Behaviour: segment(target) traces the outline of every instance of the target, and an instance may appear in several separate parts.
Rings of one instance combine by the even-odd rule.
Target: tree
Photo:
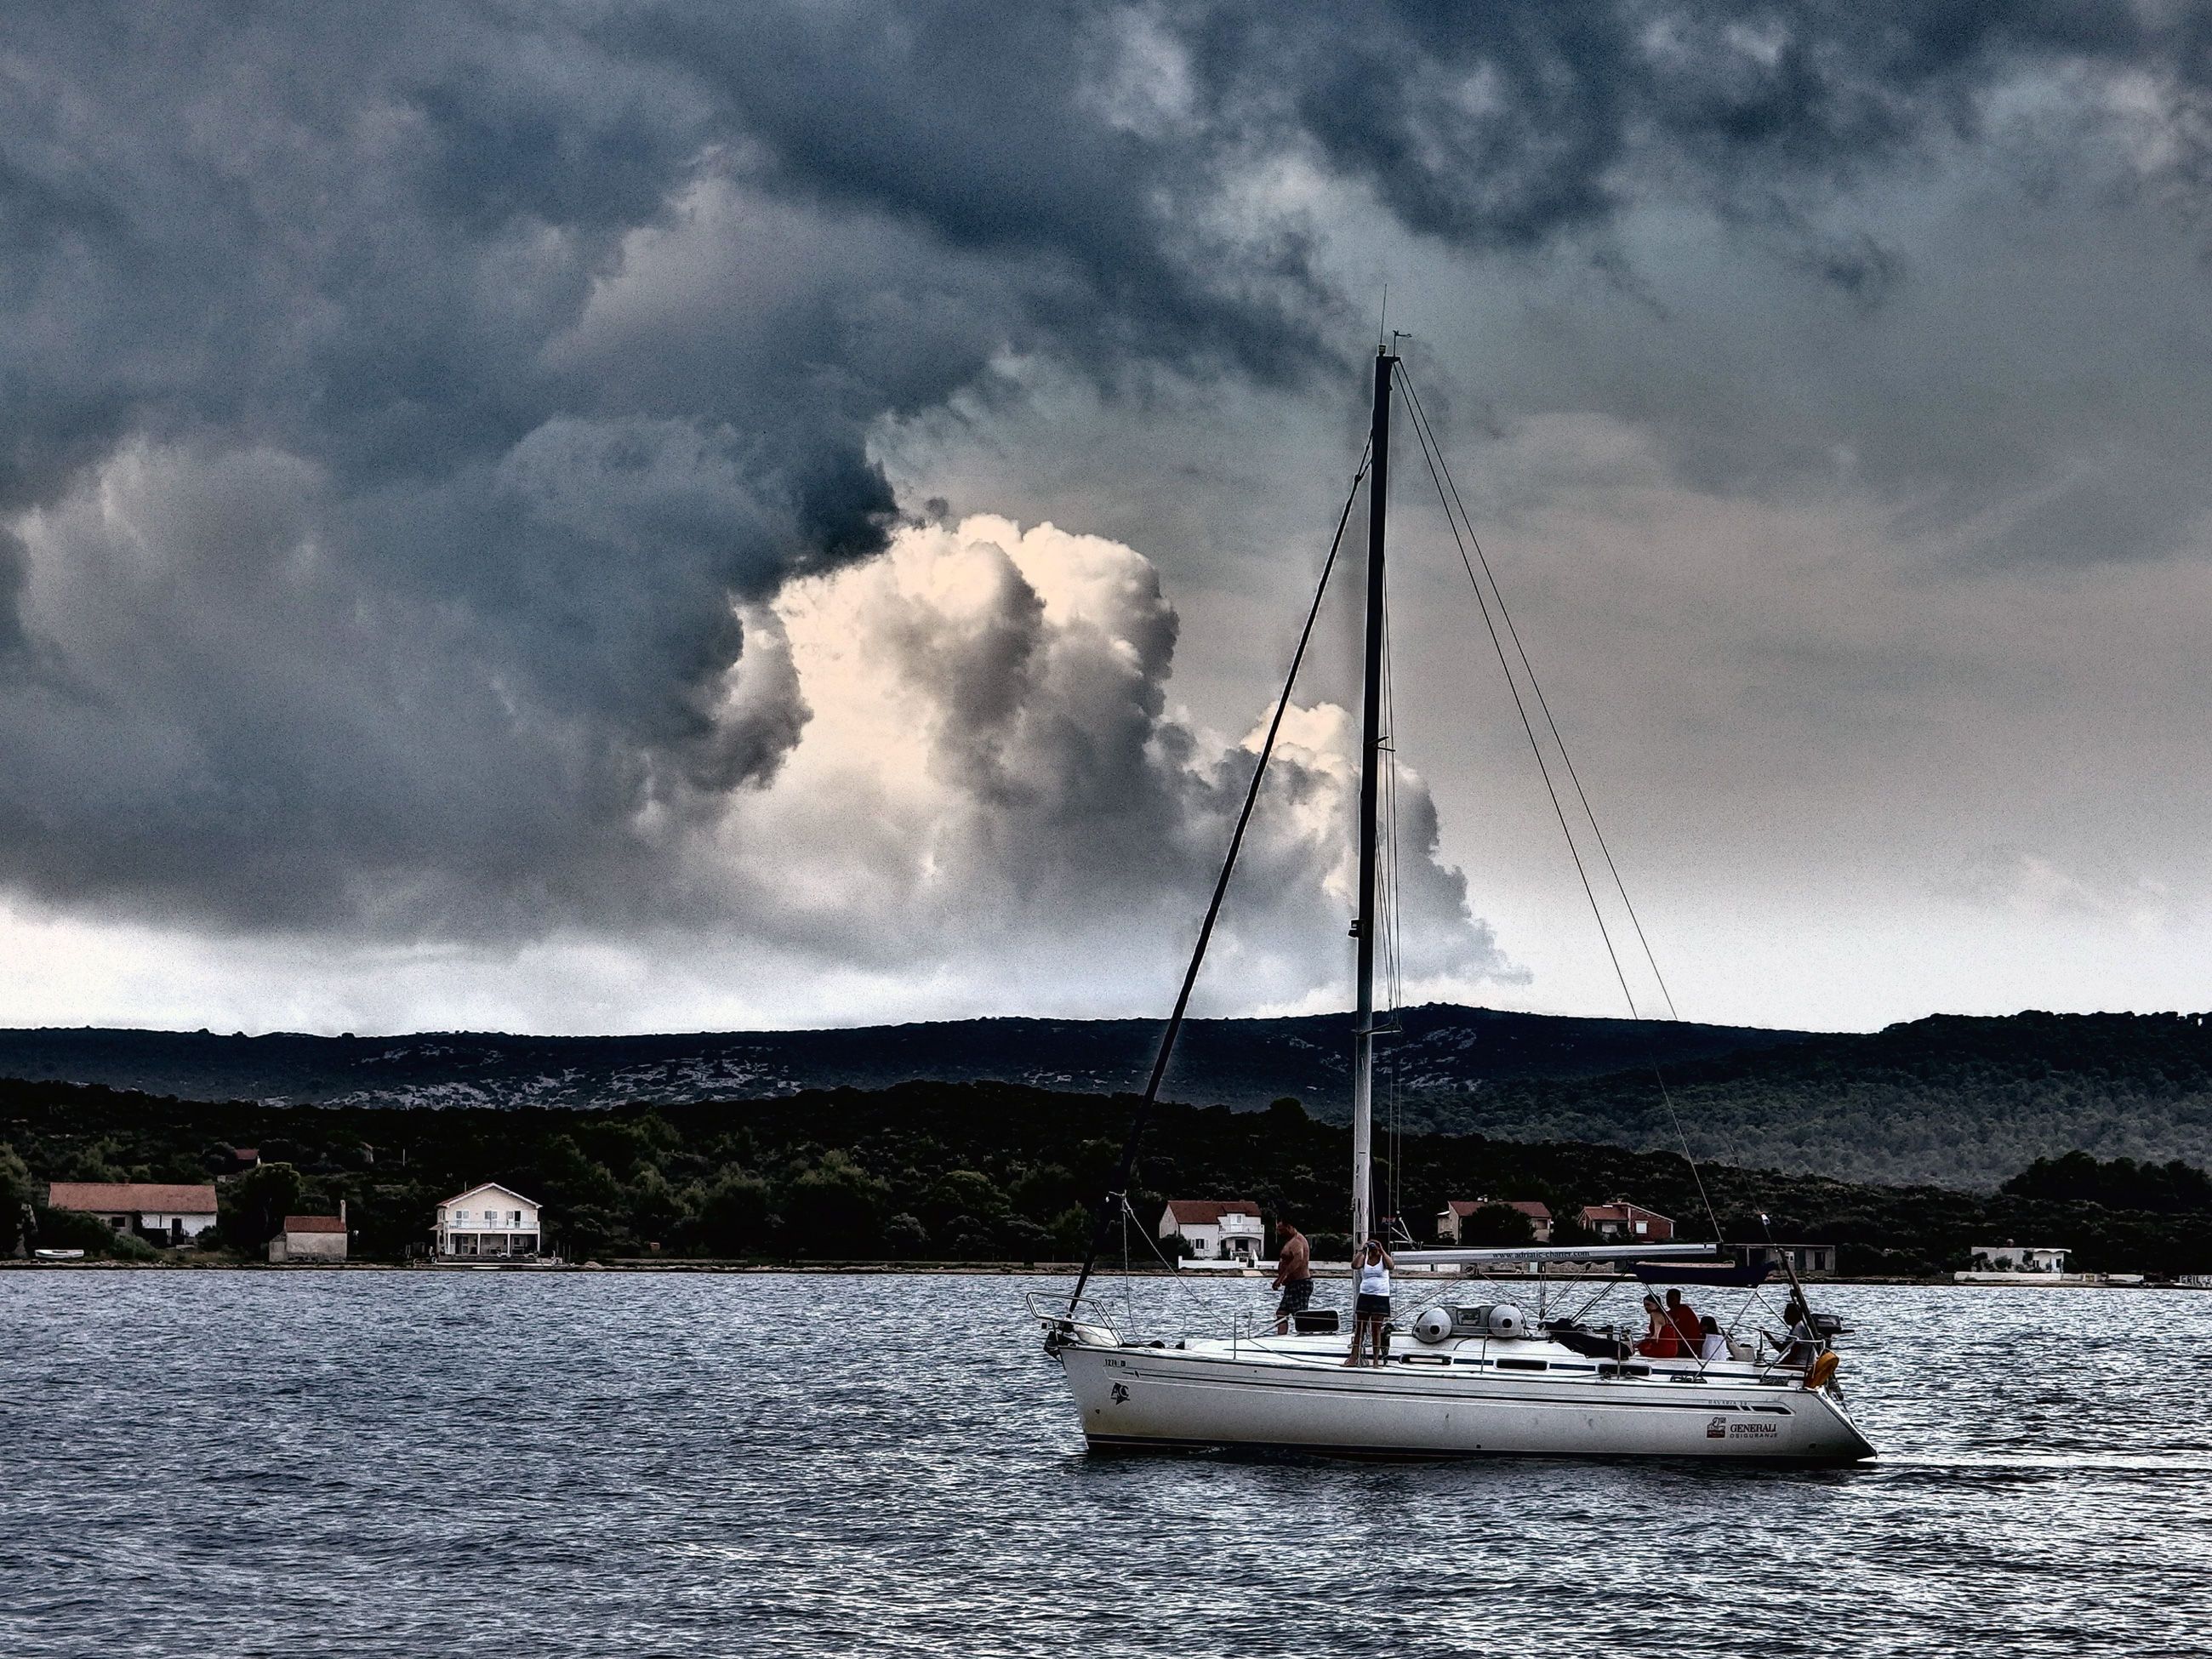
[[[297,1212],[306,1186],[299,1170],[287,1162],[260,1163],[219,1192],[219,1226],[227,1243],[241,1250],[260,1250],[281,1230],[285,1215]]]
[[[741,1255],[762,1249],[769,1241],[771,1221],[770,1193],[767,1182],[744,1169],[730,1168],[703,1190],[698,1206],[700,1238],[710,1254],[724,1256]]]
[[[1053,1237],[1045,1227],[1024,1217],[1013,1216],[1000,1219],[997,1226],[996,1253],[1011,1259],[1031,1263],[1048,1255],[1053,1243]]]
[[[627,1194],[634,1229],[641,1238],[655,1244],[665,1243],[686,1213],[684,1200],[658,1168],[648,1163],[641,1166]]]
[[[852,1256],[864,1255],[876,1245],[881,1217],[890,1195],[888,1184],[861,1169],[844,1150],[833,1149],[787,1184],[780,1206],[792,1244],[807,1254]]]
[[[929,1247],[929,1234],[922,1223],[912,1213],[900,1212],[890,1217],[883,1228],[883,1242],[888,1253],[896,1258],[911,1259],[923,1255]]]
[[[564,1133],[553,1135],[544,1145],[538,1164],[546,1189],[543,1197],[566,1210],[586,1205],[611,1207],[619,1205],[624,1197],[621,1182],[606,1165],[587,1155],[573,1135]]]
[[[1534,1237],[1534,1224],[1526,1214],[1502,1202],[1484,1205],[1463,1219],[1461,1225],[1461,1243],[1468,1246],[1508,1246],[1529,1243]]]
[[[953,1169],[937,1179],[924,1196],[919,1215],[941,1237],[956,1231],[955,1223],[975,1224],[979,1219],[987,1223],[1003,1214],[1007,1206],[1006,1195],[988,1176],[972,1169]]]
[[[1054,1248],[1066,1260],[1080,1260],[1089,1247],[1093,1231],[1093,1217],[1087,1209],[1077,1204],[1064,1210],[1052,1221],[1050,1228]]]
[[[13,1255],[23,1247],[24,1225],[33,1202],[33,1184],[29,1170],[11,1145],[0,1142],[0,1255]]]

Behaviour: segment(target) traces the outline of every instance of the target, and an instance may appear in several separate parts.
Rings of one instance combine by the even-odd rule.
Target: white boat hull
[[[1197,1343],[1173,1349],[1077,1340],[1050,1344],[1066,1372],[1089,1444],[1102,1450],[1229,1447],[1287,1449],[1344,1455],[1421,1457],[1505,1455],[1690,1458],[1803,1463],[1850,1463],[1875,1455],[1832,1390],[1805,1390],[1792,1376],[1763,1380],[1742,1366],[1732,1376],[1650,1366],[1649,1376],[1602,1375],[1595,1364],[1565,1374],[1500,1370],[1486,1361],[1453,1363],[1449,1357],[1397,1355],[1384,1366],[1345,1367],[1341,1343]]]

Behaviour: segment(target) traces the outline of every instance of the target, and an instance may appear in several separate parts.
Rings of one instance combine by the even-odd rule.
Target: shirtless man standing
[[[1310,1251],[1308,1239],[1289,1221],[1279,1218],[1276,1224],[1278,1235],[1278,1265],[1273,1285],[1281,1292],[1277,1312],[1276,1335],[1288,1334],[1295,1314],[1306,1310],[1310,1303],[1313,1286],[1310,1268]]]

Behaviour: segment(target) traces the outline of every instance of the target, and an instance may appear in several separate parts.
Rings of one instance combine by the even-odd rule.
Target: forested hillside
[[[327,1212],[346,1199],[361,1254],[396,1257],[427,1238],[434,1205],[479,1180],[498,1179],[548,1206],[550,1236],[570,1259],[650,1254],[805,1259],[1051,1260],[1080,1254],[1089,1203],[1113,1164],[1133,1101],[998,1085],[912,1084],[882,1091],[835,1091],[770,1100],[606,1109],[314,1108],[182,1102],[70,1085],[0,1083],[0,1181],[40,1199],[49,1179],[222,1180],[223,1228],[231,1247],[252,1251],[287,1208]],[[2212,1220],[2201,1171],[2124,1170],[2076,1158],[2025,1171],[2016,1190],[1985,1197],[1708,1165],[1703,1173],[1728,1238],[1759,1239],[1763,1209],[1780,1237],[1839,1243],[1845,1272],[1931,1272],[1966,1265],[1970,1245],[2009,1238],[2072,1246],[2087,1269],[2212,1271]],[[1257,1114],[1170,1105],[1160,1111],[1136,1181],[1137,1254],[1165,1197],[1247,1197],[1324,1237],[1344,1224],[1348,1134],[1285,1100]],[[1628,1196],[1678,1218],[1691,1236],[1711,1237],[1687,1166],[1676,1156],[1610,1146],[1413,1134],[1403,1139],[1395,1178],[1403,1211],[1424,1237],[1446,1198],[1540,1198],[1565,1218],[1585,1204]],[[47,1242],[87,1242],[69,1217],[41,1216]],[[255,1146],[263,1165],[231,1176],[238,1146]]]
[[[1932,1018],[1875,1033],[1821,1036],[1711,1026],[1576,1019],[1435,1006],[1405,1012],[1401,1030],[1382,1043],[1382,1094],[1405,1127],[1671,1150],[1678,1145],[1653,1070],[1664,1078],[1690,1145],[1699,1156],[1735,1164],[1987,1190],[2037,1158],[2082,1149],[2100,1157],[2212,1164],[2212,1034],[2202,1015],[2018,1015],[2003,1018]],[[666,1104],[760,1099],[839,1086],[881,1088],[911,1080],[1001,1081],[1065,1092],[1111,1094],[1141,1079],[1159,1033],[1155,1022],[999,1019],[846,1030],[713,1036],[559,1038],[459,1035],[368,1039],[88,1030],[0,1032],[0,1075],[87,1082],[188,1097],[357,1105],[605,1108],[642,1101]],[[1251,1110],[1295,1095],[1320,1119],[1343,1121],[1348,1048],[1343,1015],[1193,1023],[1167,1083],[1171,1098]]]
[[[198,1099],[248,1098],[289,1103],[599,1107],[631,1103],[755,1099],[834,1086],[881,1087],[914,1079],[1005,1081],[1050,1089],[1109,1093],[1141,1084],[1161,1037],[1159,1020],[1054,1020],[1008,1018],[808,1031],[566,1038],[455,1032],[380,1037],[77,1029],[0,1030],[0,1077],[88,1083]],[[1802,1033],[1686,1024],[1658,1025],[1431,1005],[1404,1012],[1391,1045],[1397,1078],[1409,1098],[1448,1100],[1498,1079],[1601,1074],[1651,1060],[1688,1060],[1796,1040]],[[1310,1101],[1321,1116],[1348,1110],[1349,1017],[1328,1015],[1277,1019],[1198,1019],[1186,1025],[1167,1083],[1170,1097],[1254,1110],[1287,1093]]]
[[[1987,1190],[2037,1158],[2081,1150],[2101,1158],[2212,1164],[2212,1029],[2197,1015],[2065,1015],[2028,1012],[2004,1018],[1931,1018],[1867,1035],[1825,1036],[1713,1059],[1668,1064],[1662,1073],[1690,1146],[1702,1158],[1879,1182],[1919,1182]],[[1553,1137],[1651,1146],[1677,1144],[1650,1069],[1595,1079],[1508,1080],[1447,1100],[1422,1102],[1415,1115],[1424,1126],[1518,1139]]]

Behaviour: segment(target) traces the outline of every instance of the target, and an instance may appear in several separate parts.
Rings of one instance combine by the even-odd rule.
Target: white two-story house
[[[1249,1200],[1172,1200],[1168,1202],[1158,1225],[1158,1237],[1163,1239],[1179,1237],[1189,1243],[1194,1261],[1239,1261],[1255,1265],[1264,1254],[1264,1224],[1257,1205]]]
[[[2063,1274],[2068,1271],[2069,1248],[2043,1247],[2021,1247],[2008,1241],[2002,1244],[1972,1246],[1975,1267],[1986,1270]]]
[[[486,1182],[447,1200],[437,1206],[434,1253],[441,1258],[498,1258],[535,1257],[542,1252],[541,1209],[535,1202],[497,1183]]]

